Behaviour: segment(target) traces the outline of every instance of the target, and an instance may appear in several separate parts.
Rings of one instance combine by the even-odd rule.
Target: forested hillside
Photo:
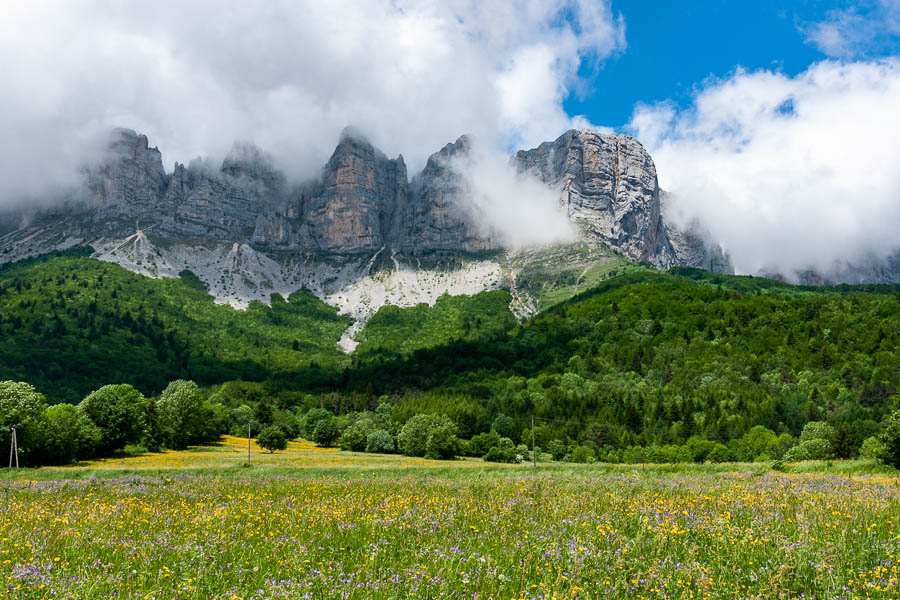
[[[150,279],[111,264],[85,258],[89,252],[77,250],[8,265],[0,271],[0,379],[29,381],[54,402],[78,402],[88,393],[110,382],[133,384],[145,394],[157,394],[172,380],[185,377],[206,385],[233,379],[261,380],[281,371],[317,365],[332,366],[346,360],[335,343],[352,321],[303,290],[285,299],[275,295],[271,308],[257,302],[242,312],[225,305],[216,305],[196,278],[187,272],[179,279]]]
[[[185,377],[206,386],[237,380],[245,381],[220,388],[215,397],[231,410],[264,402],[301,414],[322,407],[335,414],[372,410],[388,401],[393,422],[403,423],[419,412],[448,414],[464,439],[493,429],[519,442],[534,414],[540,446],[554,439],[589,443],[606,458],[619,459],[636,448],[682,444],[692,438],[725,443],[742,438],[756,426],[797,437],[807,422],[825,421],[842,430],[852,449],[877,432],[886,414],[897,404],[900,381],[900,288],[893,286],[807,288],[758,278],[729,276],[682,268],[666,272],[638,271],[619,275],[518,325],[508,310],[510,295],[502,290],[468,297],[441,297],[434,306],[382,307],[359,335],[360,345],[352,357],[342,353],[336,343],[351,321],[306,292],[273,298],[271,307],[256,302],[245,312],[216,304],[189,272],[174,280],[152,280],[73,251],[5,266],[0,272],[0,378],[30,382],[52,402],[76,402],[107,383],[130,383],[147,395],[157,394],[172,380]]]
[[[353,321],[303,289],[286,299],[273,294],[271,307],[255,301],[244,311],[216,304],[197,278],[185,271],[179,279],[150,279],[109,263],[89,259],[90,249],[76,249],[0,266],[0,380],[29,381],[52,402],[79,402],[86,394],[111,382],[132,384],[145,394],[158,394],[171,380],[186,378],[205,386],[237,379],[256,381],[286,377],[298,387],[317,389],[333,387],[336,375],[351,360],[336,343]],[[409,309],[383,307],[361,333],[360,356],[391,356],[460,339],[475,339],[500,334],[514,326],[507,292],[499,291],[466,296],[439,298],[434,309],[423,304]]]
[[[489,343],[459,343],[414,353],[403,360],[380,364],[363,364],[347,373],[345,391],[395,395],[400,417],[419,412],[444,412],[458,422],[465,436],[488,430],[498,414],[512,417],[520,431],[534,412],[547,437],[592,437],[599,446],[623,447],[684,441],[693,435],[724,441],[740,437],[756,425],[797,436],[807,421],[825,420],[837,425],[847,423],[859,441],[872,434],[888,409],[896,402],[900,372],[900,294],[894,286],[802,288],[763,279],[716,275],[690,269],[678,269],[671,273],[642,273],[619,276],[540,315]]]

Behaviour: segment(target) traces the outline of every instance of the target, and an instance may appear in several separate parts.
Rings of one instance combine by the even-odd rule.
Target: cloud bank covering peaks
[[[263,3],[222,3],[218,1],[122,3],[99,0],[0,2],[0,185],[0,206],[26,196],[40,196],[61,183],[71,183],[81,165],[113,126],[124,126],[143,133],[162,150],[166,168],[202,155],[221,160],[235,140],[251,141],[274,156],[279,167],[296,179],[314,175],[327,159],[346,124],[357,125],[387,155],[403,154],[413,173],[422,167],[428,155],[463,133],[472,133],[497,152],[539,143],[586,119],[568,116],[561,103],[583,84],[578,74],[624,47],[624,24],[606,2],[591,0],[520,0],[500,3],[471,0],[337,0],[329,2],[275,0]]]
[[[661,187],[672,194],[665,208],[667,218],[683,225],[697,218],[730,253],[737,273],[779,271],[786,274],[811,267],[827,273],[837,261],[861,261],[871,256],[882,258],[900,246],[900,63],[896,58],[862,62],[822,61],[793,78],[777,72],[736,70],[729,78],[708,81],[696,94],[692,105],[683,111],[668,103],[637,107],[630,128],[647,147],[656,162]]]

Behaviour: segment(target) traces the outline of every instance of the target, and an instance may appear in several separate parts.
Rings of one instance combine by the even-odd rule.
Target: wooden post
[[[250,466],[251,448],[251,423],[252,422],[248,421],[248,459],[247,463],[248,467]]]
[[[534,417],[532,413],[531,418],[532,440],[532,445],[533,465],[536,469],[536,457],[535,440],[534,421]]]
[[[9,468],[13,468],[14,463],[15,464],[15,468],[19,469],[18,452],[17,441],[16,428],[12,426],[11,431],[11,447],[9,464]]]

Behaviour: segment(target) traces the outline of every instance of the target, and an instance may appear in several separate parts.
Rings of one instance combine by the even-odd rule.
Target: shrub
[[[514,444],[510,438],[501,437],[496,445],[491,447],[484,456],[484,460],[488,462],[509,463],[515,462],[516,458],[516,449]]]
[[[790,449],[784,456],[783,460],[786,462],[795,462],[807,460],[823,460],[833,458],[833,450],[830,440],[822,439],[808,439]]]
[[[372,428],[370,421],[358,421],[345,429],[338,442],[339,447],[343,450],[348,451],[361,452],[365,450],[367,445],[367,437]]]
[[[710,459],[710,454],[714,452],[721,453],[717,446],[721,446],[721,444],[694,436],[687,440],[685,445],[686,449],[689,454],[692,461],[698,463],[702,463]],[[727,452],[727,448],[724,450]]]
[[[398,448],[404,454],[410,456],[424,456],[429,436],[432,430],[441,427],[445,427],[456,433],[456,426],[446,415],[428,414],[418,414],[409,419],[402,428],[398,436]]]
[[[441,460],[451,460],[456,457],[458,450],[457,438],[454,430],[448,427],[437,427],[430,431],[426,444],[425,458]]]
[[[469,454],[473,456],[483,457],[490,448],[498,444],[501,436],[496,432],[498,431],[492,429],[490,432],[476,435],[471,438],[469,445]]]
[[[126,444],[124,447],[116,451],[117,455],[133,457],[148,453],[148,449],[145,445],[141,444]]]
[[[365,451],[373,453],[394,453],[395,447],[393,439],[388,431],[382,429],[378,429],[369,432],[366,437],[366,444]]]
[[[734,460],[733,454],[729,448],[720,443],[715,443],[714,446],[707,455],[706,460],[716,463],[726,462],[730,462]]]
[[[276,426],[268,426],[261,431],[257,437],[256,441],[259,446],[270,453],[287,448],[288,442],[287,438],[282,429]]]
[[[567,448],[566,444],[562,441],[558,439],[554,439],[549,442],[548,449],[554,461],[561,461],[565,456],[567,452]]]
[[[822,421],[811,421],[804,426],[800,438],[801,443],[808,441],[819,439],[828,441],[830,444],[835,432],[834,428]]]
[[[594,450],[588,446],[580,445],[572,451],[572,452],[569,456],[569,461],[575,463],[589,463],[596,462],[596,456]]]
[[[334,418],[329,413],[329,418],[318,420],[312,435],[312,439],[318,445],[322,447],[332,447],[339,436],[339,432]]]
[[[885,446],[879,436],[870,436],[864,440],[860,449],[860,456],[863,458],[881,460],[883,457],[885,450]]]

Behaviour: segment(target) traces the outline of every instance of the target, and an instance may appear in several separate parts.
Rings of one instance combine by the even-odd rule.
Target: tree
[[[506,437],[513,438],[515,431],[515,423],[512,418],[503,414],[499,414],[494,420],[492,424],[492,430],[496,431],[501,437]]]
[[[404,454],[410,456],[425,456],[428,437],[433,429],[444,427],[451,429],[455,436],[456,426],[450,418],[445,415],[429,414],[418,414],[409,419],[402,428],[398,436],[398,448]]]
[[[338,444],[342,450],[360,452],[364,451],[366,447],[368,434],[373,428],[371,421],[367,420],[360,420],[346,428],[340,437]]]
[[[49,407],[45,412],[46,426],[41,447],[42,458],[47,462],[55,464],[67,464],[74,460],[87,458],[93,454],[102,437],[102,432],[87,416],[75,406],[68,404],[60,404]]]
[[[596,456],[593,449],[585,445],[579,445],[570,455],[569,462],[580,463],[590,463],[596,461]]]
[[[749,430],[740,440],[739,449],[739,459],[749,461],[766,461],[771,459],[770,452],[770,448],[776,444],[778,439],[774,432],[761,425],[757,425]]]
[[[257,403],[254,410],[254,419],[262,424],[271,424],[273,420],[273,408],[271,399],[268,397],[262,397]]]
[[[791,448],[784,456],[785,462],[794,462],[808,460],[823,460],[833,458],[834,452],[830,440],[817,438],[815,439],[809,439]]]
[[[476,435],[471,438],[469,445],[469,455],[481,457],[485,455],[490,448],[498,444],[501,436],[499,435],[497,431],[492,429],[490,432]]]
[[[44,396],[36,391],[34,387],[27,383],[10,381],[1,381],[0,386],[0,440],[5,448],[9,448],[11,436],[11,427],[16,427],[17,442],[21,452],[27,457],[39,446],[43,436],[44,422],[44,412],[46,408],[46,402]]]
[[[900,469],[900,409],[892,413],[886,420],[886,427],[881,436],[880,441],[883,447],[881,458],[885,463]]]
[[[339,432],[334,417],[329,415],[329,417],[318,421],[313,432],[312,438],[319,446],[326,447],[332,447],[339,436]]]
[[[78,406],[102,432],[101,439],[97,449],[100,454],[108,454],[123,447],[127,444],[137,444],[144,435],[147,409],[147,401],[142,394],[131,386],[126,384],[105,386],[87,396]]]
[[[511,439],[504,437],[499,439],[498,443],[490,448],[484,456],[484,460],[488,462],[508,463],[512,463],[516,461],[516,448]]]
[[[156,404],[160,430],[163,439],[160,441],[167,447],[173,449],[184,449],[190,444],[198,443],[203,441],[204,426],[203,419],[204,415],[202,394],[198,386],[193,381],[177,380],[170,383],[162,393]]]
[[[454,428],[443,426],[432,429],[429,434],[426,444],[425,458],[439,460],[450,460],[455,459],[458,451],[458,442]]]
[[[835,456],[842,459],[848,459],[853,457],[857,454],[859,447],[856,437],[847,423],[842,423],[839,427],[835,429],[832,440],[832,444]]]
[[[394,442],[389,432],[382,429],[378,429],[369,432],[366,437],[366,446],[365,451],[372,453],[393,453],[395,447]]]
[[[258,435],[256,441],[259,446],[270,453],[281,450],[286,450],[288,443],[287,438],[283,431],[277,426],[267,426]]]
[[[551,454],[554,461],[561,461],[567,453],[567,445],[562,441],[558,439],[555,439],[550,441],[548,449]]]
[[[319,421],[334,417],[331,412],[322,408],[313,408],[306,413],[305,418],[305,434],[308,439],[314,439],[314,432]]]

